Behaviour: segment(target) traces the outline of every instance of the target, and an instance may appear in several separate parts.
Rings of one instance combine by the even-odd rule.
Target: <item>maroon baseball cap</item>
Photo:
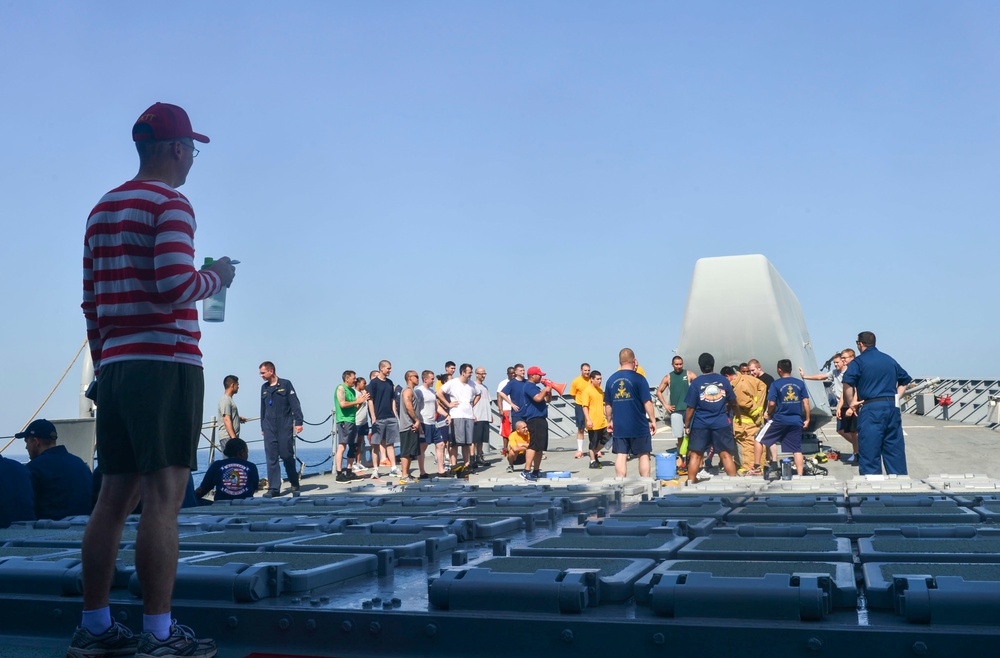
[[[545,376],[546,373],[542,371],[539,367],[535,366],[531,366],[527,371],[527,375],[531,376],[532,375]]]
[[[155,141],[167,140],[179,138],[189,138],[204,143],[209,143],[210,139],[206,136],[193,131],[190,120],[185,110],[178,106],[161,102],[157,102],[148,108],[139,118],[133,128],[133,141],[142,141],[151,139]],[[145,132],[137,133],[135,129],[142,125],[148,126],[152,131],[152,138]]]

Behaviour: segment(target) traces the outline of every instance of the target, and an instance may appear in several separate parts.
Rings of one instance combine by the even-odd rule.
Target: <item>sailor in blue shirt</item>
[[[18,521],[35,521],[34,504],[34,498],[29,471],[24,464],[4,457],[0,454],[0,528],[5,528]]]
[[[616,455],[615,462],[616,477],[627,476],[627,462],[629,455],[638,456],[638,469],[640,477],[650,477],[650,455],[652,451],[652,436],[656,431],[656,417],[648,382],[645,377],[635,372],[637,361],[632,348],[623,348],[619,354],[620,369],[609,377],[604,394],[604,411],[613,440],[613,450]]]
[[[527,403],[524,393],[524,388],[527,382],[525,380],[525,369],[523,364],[517,363],[514,368],[515,374],[514,378],[510,379],[500,393],[500,397],[506,398],[506,400],[511,406],[510,421],[512,429],[516,426],[516,422],[520,420],[525,420],[525,407]]]
[[[780,443],[784,452],[792,452],[797,475],[803,475],[804,461],[801,442],[803,430],[808,427],[810,420],[810,405],[808,391],[804,381],[791,377],[792,364],[789,359],[782,359],[777,362],[778,379],[773,382],[768,389],[767,398],[767,407],[763,417],[767,422],[757,437],[762,447],[768,450],[770,462],[777,462],[777,445]]]
[[[35,501],[35,514],[38,519],[59,520],[69,516],[89,515],[91,510],[93,475],[89,467],[78,457],[68,452],[65,446],[56,445],[58,436],[55,426],[45,419],[37,419],[28,425],[25,431],[15,435],[16,438],[23,438],[30,460],[28,464]]]
[[[859,473],[863,475],[882,473],[883,464],[887,474],[907,474],[904,440],[900,410],[895,401],[897,394],[901,396],[912,379],[893,358],[876,349],[876,338],[873,332],[864,331],[858,335],[857,344],[861,352],[849,365],[843,376],[844,408],[852,407],[858,415]]]
[[[702,353],[697,360],[702,374],[691,382],[685,398],[685,430],[689,437],[689,451],[688,484],[697,484],[703,457],[711,446],[719,453],[726,474],[734,477],[737,473],[733,457],[736,447],[730,416],[739,412],[734,392],[727,378],[713,372],[715,363],[714,357],[709,353]]]

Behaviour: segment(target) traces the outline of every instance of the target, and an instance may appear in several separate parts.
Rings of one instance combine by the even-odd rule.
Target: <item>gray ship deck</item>
[[[413,656],[574,655],[611,651],[633,656],[692,651],[704,656],[781,654],[788,655],[948,655],[993,649],[1000,632],[1000,458],[995,430],[904,414],[910,477],[860,478],[855,467],[828,461],[829,475],[766,483],[763,479],[718,476],[691,488],[634,476],[615,479],[609,456],[602,471],[590,470],[585,459],[574,459],[573,439],[559,439],[543,464],[545,471],[568,471],[572,477],[525,483],[491,455],[492,466],[463,480],[447,479],[400,487],[387,479],[340,484],[328,475],[304,479],[302,497],[184,510],[175,612],[179,621],[220,642],[219,656]],[[1,656],[62,656],[81,610],[78,540],[86,518],[0,530]],[[141,605],[128,551],[123,551],[112,597],[112,612],[135,630],[141,625]],[[828,447],[846,451],[847,444],[828,429],[820,437]],[[658,452],[673,445],[662,428],[653,444]]]

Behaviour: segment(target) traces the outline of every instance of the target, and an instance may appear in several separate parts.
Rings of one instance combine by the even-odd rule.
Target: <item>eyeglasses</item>
[[[177,143],[178,143],[191,149],[192,151],[192,156],[193,158],[198,156],[200,152],[200,150],[196,148],[191,144],[186,144],[188,143],[178,141]]]

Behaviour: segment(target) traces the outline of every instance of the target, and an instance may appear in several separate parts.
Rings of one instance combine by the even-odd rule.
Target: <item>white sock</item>
[[[170,612],[156,615],[143,615],[143,628],[144,632],[150,632],[160,641],[166,640],[169,636],[172,621]]]
[[[108,606],[94,610],[83,610],[81,625],[89,631],[94,636],[100,635],[107,631],[112,625],[110,611],[110,607]]]
[[[584,440],[579,438],[577,440],[577,448],[578,452],[583,452],[584,450]]]

